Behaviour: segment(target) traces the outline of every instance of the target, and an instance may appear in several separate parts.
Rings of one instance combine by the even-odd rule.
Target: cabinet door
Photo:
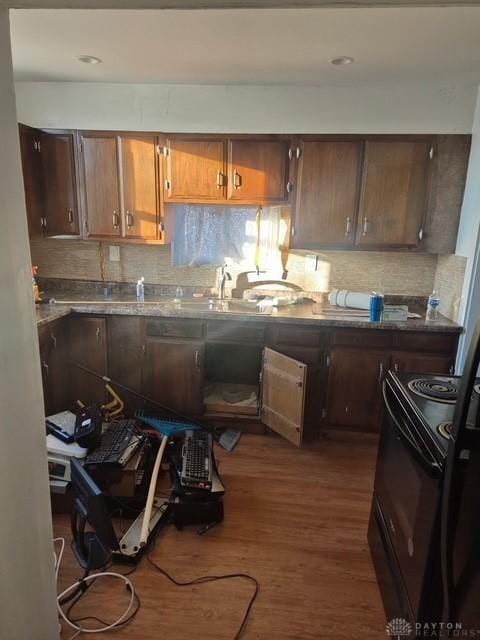
[[[381,400],[381,387],[384,376],[390,364],[390,355],[383,352],[367,349],[360,349],[336,348],[331,351],[328,377],[326,422],[328,425],[372,430],[379,430],[379,425],[382,405]]]
[[[221,201],[225,200],[225,144],[223,140],[182,137],[173,137],[166,140],[167,155],[165,159],[166,170],[165,175],[165,199],[173,201],[210,202]]]
[[[290,165],[289,154],[290,143],[285,140],[228,140],[228,199],[231,200],[265,204],[272,203],[282,203],[288,200],[287,184],[289,180],[289,169]]]
[[[45,415],[49,415],[52,414],[51,388],[50,371],[50,357],[52,344],[47,327],[44,327],[39,330],[39,347],[43,394],[44,400],[44,407]]]
[[[262,403],[261,414],[262,422],[283,437],[299,447],[302,443],[307,374],[307,365],[294,359],[279,353],[269,348],[265,348],[262,372]]]
[[[67,340],[66,323],[62,320],[43,326],[39,332],[39,342],[43,389],[44,397],[45,415],[49,415],[63,411],[69,408],[69,383],[67,353]]]
[[[366,141],[361,200],[356,239],[357,244],[361,246],[386,247],[417,246],[426,205],[426,197],[429,172],[429,151],[432,145],[427,141]]]
[[[111,378],[129,387],[138,392],[142,393],[142,369],[144,357],[142,348],[143,344],[142,330],[143,319],[139,317],[123,316],[110,316],[106,319],[107,325],[107,342],[108,374]],[[143,407],[144,402],[132,395],[124,393],[121,389],[116,389],[125,403],[127,409],[135,409]]]
[[[119,192],[117,141],[116,136],[104,137],[92,135],[81,135],[81,146],[84,168],[84,190],[87,236],[106,237],[120,237],[122,232],[121,226]]]
[[[106,395],[103,381],[95,376],[76,367],[71,363],[78,363],[101,375],[107,375],[106,324],[105,318],[94,318],[75,316],[68,318],[68,331],[70,386],[70,396],[72,406],[79,399],[86,405],[97,404],[102,404],[105,400]]]
[[[42,175],[41,148],[41,134],[39,131],[23,125],[19,125],[19,130],[21,157],[28,228],[30,237],[42,235],[44,230],[43,221],[45,215],[44,202],[44,195]]]
[[[362,142],[338,141],[303,141],[297,183],[297,193],[292,240],[292,248],[312,248],[322,246],[340,247],[353,245],[355,234],[356,211],[358,202],[362,148]]]
[[[445,355],[437,355],[402,352],[394,352],[392,355],[392,368],[396,371],[418,373],[441,374],[448,375],[453,374],[454,368],[454,357]]]
[[[158,227],[158,207],[159,201],[156,141],[154,136],[129,135],[120,137],[122,165],[122,177],[124,204],[125,228],[125,236],[133,238],[156,239]]]
[[[203,376],[204,350],[203,343],[187,340],[162,339],[150,337],[145,340],[143,375],[143,387],[145,395],[159,402],[165,406],[186,415],[198,415],[203,413]]]
[[[75,184],[74,153],[73,134],[51,134],[43,133],[41,139],[41,151],[45,197],[46,234],[51,235],[75,235],[79,233],[79,223]]]

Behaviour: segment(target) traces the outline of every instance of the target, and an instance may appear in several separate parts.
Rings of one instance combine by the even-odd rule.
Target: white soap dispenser
[[[145,299],[144,292],[144,277],[142,277],[137,281],[136,290],[136,298],[137,302],[143,303]]]

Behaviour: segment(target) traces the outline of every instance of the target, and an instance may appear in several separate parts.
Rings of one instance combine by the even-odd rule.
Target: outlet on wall
[[[109,245],[109,260],[112,262],[116,262],[120,261],[120,247],[116,245]]]
[[[307,254],[305,257],[305,272],[313,272],[317,271],[318,259],[318,255],[316,254]]]

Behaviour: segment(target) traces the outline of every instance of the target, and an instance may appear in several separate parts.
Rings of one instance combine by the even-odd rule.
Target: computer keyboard
[[[189,430],[185,432],[185,440],[182,450],[182,470],[180,476],[180,481],[183,486],[210,490],[212,486],[212,447],[213,441],[212,436],[209,432],[202,430]]]
[[[85,465],[112,465],[121,466],[125,465],[137,449],[141,442],[143,442],[144,436],[139,433],[138,428],[134,419],[128,420],[120,420],[111,424],[103,434],[100,446],[96,448],[88,454],[85,460]]]

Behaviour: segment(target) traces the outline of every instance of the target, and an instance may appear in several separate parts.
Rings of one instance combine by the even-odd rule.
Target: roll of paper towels
[[[328,300],[331,305],[349,308],[369,310],[370,306],[370,299],[371,295],[370,293],[333,289],[328,296]]]

